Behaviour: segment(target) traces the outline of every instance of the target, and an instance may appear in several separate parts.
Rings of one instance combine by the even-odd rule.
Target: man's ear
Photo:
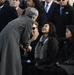
[[[32,19],[33,20],[36,18],[33,16]]]

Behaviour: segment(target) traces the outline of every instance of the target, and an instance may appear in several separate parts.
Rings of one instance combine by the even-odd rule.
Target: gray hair
[[[37,9],[33,7],[28,7],[25,12],[25,15],[29,16],[30,18],[34,17],[38,17],[39,14]]]

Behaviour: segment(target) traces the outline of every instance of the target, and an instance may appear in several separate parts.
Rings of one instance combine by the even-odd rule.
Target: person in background
[[[74,0],[72,0],[73,4],[73,8],[74,6]]]
[[[61,0],[57,0],[59,3],[57,7],[55,8],[54,13],[52,19],[53,22],[51,23],[55,24],[57,34],[58,38],[64,38],[65,37],[65,33],[64,35],[65,32],[65,29],[67,25],[69,25],[74,24],[74,8],[73,7],[69,5],[68,0],[63,0],[65,1]],[[57,15],[57,19],[56,17]]]
[[[9,22],[18,17],[16,10],[12,7],[5,3],[6,0],[0,0],[0,33],[2,30]]]
[[[42,1],[42,3],[44,7],[47,17],[48,22],[52,22],[52,14],[55,12],[53,12],[56,7],[57,7],[57,3],[55,2],[53,1],[55,0],[44,0],[46,1]]]
[[[54,11],[52,18],[52,22],[55,26],[56,28],[56,32],[59,43],[59,47],[60,49],[58,50],[61,50],[63,43],[65,40],[65,33],[64,35],[67,24],[68,25],[69,25],[73,24],[74,26],[74,8],[73,7],[69,5],[68,0],[57,0],[59,4],[57,6]]]
[[[58,65],[62,68],[65,69],[68,74],[69,75],[73,75],[74,73],[74,25],[68,25],[67,27],[66,25],[66,30],[65,35],[66,39],[63,44],[61,50],[62,51],[59,51],[58,61]]]
[[[26,10],[27,6],[26,0],[21,0],[19,7],[24,10],[25,8]]]
[[[27,8],[25,14],[12,21],[7,24],[5,28],[1,31],[0,35],[0,39],[1,43],[0,44],[0,54],[1,56],[0,60],[1,58],[0,63],[0,75],[22,75],[22,68],[21,59],[19,45],[21,43],[23,45],[24,49],[28,51],[32,49],[32,47],[30,45],[29,41],[31,33],[32,25],[33,25],[33,21],[35,21],[37,19],[38,15],[38,10],[34,8],[30,7],[32,8],[28,7],[30,8]]]
[[[68,0],[69,4],[74,7],[74,0]]]
[[[61,51],[63,52],[60,52],[59,56],[60,55],[59,59],[60,61],[58,62],[62,63],[66,64],[64,63],[69,64],[73,64],[74,66],[74,25],[69,25],[67,26],[66,27],[66,34],[65,32],[66,41],[64,41],[64,44]]]
[[[19,7],[21,0],[11,0],[10,5],[11,6],[15,8],[17,12],[18,16],[21,16],[23,12],[23,10]]]

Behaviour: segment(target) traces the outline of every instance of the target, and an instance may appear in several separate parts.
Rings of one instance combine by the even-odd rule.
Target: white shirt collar
[[[51,6],[51,5],[53,2],[53,0],[49,3],[48,4],[47,12],[46,12],[47,14],[49,10]],[[46,8],[47,2],[45,0],[45,4],[44,8]]]
[[[19,7],[16,7],[16,9],[17,11]]]
[[[0,5],[0,9],[3,8],[4,4],[1,6]]]

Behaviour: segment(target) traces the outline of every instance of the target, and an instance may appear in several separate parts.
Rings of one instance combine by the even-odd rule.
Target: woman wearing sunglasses
[[[32,48],[32,50],[30,51],[25,51],[23,56],[22,54],[22,59],[23,71],[23,75],[27,74],[25,75],[27,75],[28,71],[28,67],[33,64],[34,58],[34,53],[35,47],[38,41],[39,37],[38,24],[37,22],[34,22],[31,32],[30,43],[30,44]],[[20,48],[23,49],[23,47]],[[23,55],[23,52],[22,53]]]
[[[32,41],[36,40],[39,34],[38,27],[38,23],[36,22],[34,22],[32,29],[31,37],[30,41]]]

